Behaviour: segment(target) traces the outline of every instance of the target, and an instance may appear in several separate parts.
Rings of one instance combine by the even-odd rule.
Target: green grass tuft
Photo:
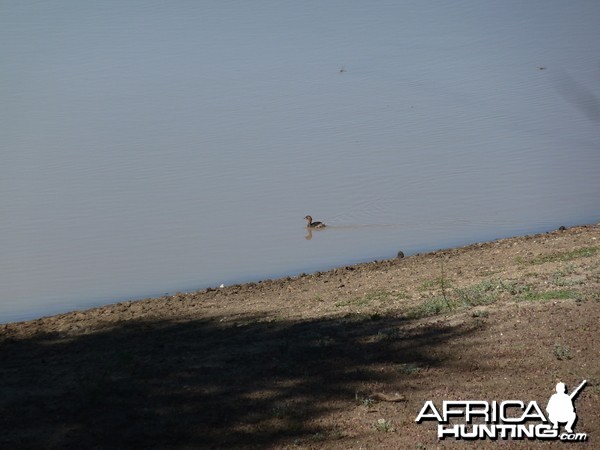
[[[561,290],[541,292],[536,291],[528,289],[519,296],[518,300],[529,301],[545,301],[549,300],[572,299],[578,299],[579,295],[577,292],[569,290]]]

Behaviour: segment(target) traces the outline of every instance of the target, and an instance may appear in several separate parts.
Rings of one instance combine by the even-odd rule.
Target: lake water
[[[36,1],[2,2],[0,10],[0,322],[15,321],[122,300],[327,269],[336,266],[447,247],[599,220],[600,175],[600,1],[478,1],[448,2],[408,1],[372,2],[273,2]],[[331,226],[308,239],[304,218],[307,213]]]

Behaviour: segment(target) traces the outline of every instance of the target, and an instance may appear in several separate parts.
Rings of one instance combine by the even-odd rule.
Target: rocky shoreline
[[[216,447],[289,448],[405,448],[419,441],[426,448],[484,447],[492,442],[438,441],[433,426],[413,422],[424,399],[489,398],[536,398],[545,403],[558,379],[571,386],[586,378],[590,383],[577,399],[578,429],[588,434],[589,444],[600,438],[600,363],[598,359],[600,311],[600,225],[588,225],[376,262],[353,265],[324,272],[116,304],[29,321],[0,325],[0,376],[5,380],[1,406],[12,414],[2,416],[1,444],[19,446],[124,448],[138,446],[181,448]],[[546,448],[551,443],[539,441],[507,441],[508,447]]]

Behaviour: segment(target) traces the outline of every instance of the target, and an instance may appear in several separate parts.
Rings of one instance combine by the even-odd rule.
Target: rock
[[[400,402],[407,401],[406,397],[403,395],[396,393],[389,395],[391,394],[380,393],[382,392],[375,392],[377,393],[373,393],[371,397],[377,400],[387,402]]]

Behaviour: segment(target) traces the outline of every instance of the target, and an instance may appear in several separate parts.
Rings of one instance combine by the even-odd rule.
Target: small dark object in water
[[[308,214],[305,218],[306,221],[307,219],[307,228],[323,228],[327,226],[323,223],[318,221],[313,222],[312,219],[313,218],[309,215]]]
[[[398,251],[397,256],[398,259],[400,259],[404,258],[405,255],[404,254],[402,251]]]
[[[560,226],[558,230],[561,231],[565,231],[567,228],[564,226]]]

